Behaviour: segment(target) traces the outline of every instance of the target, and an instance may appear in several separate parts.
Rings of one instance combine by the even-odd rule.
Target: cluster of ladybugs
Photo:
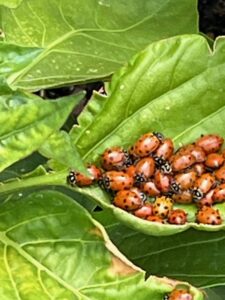
[[[164,137],[161,133],[152,132],[147,133],[140,137],[128,151],[119,146],[112,147],[105,150],[101,157],[101,168],[91,164],[87,168],[90,174],[90,178],[83,175],[75,171],[71,171],[67,177],[68,183],[74,186],[87,186],[97,182],[104,189],[113,195],[113,204],[118,207],[131,213],[140,218],[151,221],[181,225],[187,223],[187,213],[181,209],[173,209],[174,203],[180,203],[185,204],[194,203],[199,207],[196,217],[196,222],[201,223],[215,225],[220,225],[222,221],[219,210],[213,208],[213,204],[225,201],[225,151],[220,152],[224,139],[216,134],[203,135],[193,143],[181,147],[175,152],[172,140]],[[151,199],[149,202],[147,196]]]

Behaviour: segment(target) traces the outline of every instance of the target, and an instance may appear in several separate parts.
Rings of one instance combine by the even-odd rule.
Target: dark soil
[[[218,36],[220,35],[224,35],[225,33],[225,0],[199,0],[198,8],[200,17],[199,21],[199,25],[200,31],[206,34],[210,37],[214,39]]]

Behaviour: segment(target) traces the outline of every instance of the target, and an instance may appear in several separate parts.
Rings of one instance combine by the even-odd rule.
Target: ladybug
[[[168,217],[168,222],[171,224],[182,225],[186,223],[187,221],[187,215],[185,211],[181,209],[176,209],[171,211]]]
[[[195,164],[189,168],[188,168],[191,172],[191,170],[196,172],[198,176],[200,176],[206,172],[206,169],[204,164],[202,163],[197,163]]]
[[[157,188],[155,183],[153,182],[155,181],[148,181],[146,182],[142,184],[141,183],[140,189],[146,194],[151,197],[154,197],[160,195],[160,190]]]
[[[165,138],[161,144],[160,144],[155,153],[156,156],[159,157],[164,158],[162,159],[166,160],[171,157],[172,153],[173,155],[174,147],[172,139],[166,138],[166,140]]]
[[[168,161],[163,158],[159,156],[155,156],[155,154],[153,157],[157,168],[161,170],[164,174],[168,174],[172,173],[172,168],[169,162],[170,161]]]
[[[223,222],[222,221],[218,208],[217,210],[207,206],[203,206],[197,213],[196,215],[196,219],[198,223],[201,223],[211,225],[219,225]]]
[[[175,174],[174,181],[171,185],[171,189],[175,191],[176,193],[178,189],[178,193],[179,192],[182,190],[186,190],[192,188],[196,180],[197,176],[197,173],[194,171],[189,171],[185,173],[181,173],[176,175]]]
[[[153,204],[153,214],[162,218],[166,218],[169,214],[171,211],[173,207],[173,201],[172,199],[168,197],[163,196],[161,197],[157,197],[154,203]]]
[[[222,154],[216,153],[210,153],[207,157],[206,162],[205,160],[205,165],[210,168],[215,169],[220,167],[224,162],[224,158]]]
[[[212,174],[208,173],[206,173],[202,175],[196,180],[194,188],[192,191],[193,191],[193,200],[196,201],[197,201],[203,198],[204,194],[208,192],[215,184],[216,183],[215,178]]]
[[[198,146],[202,147],[206,154],[207,154],[219,151],[224,141],[224,139],[218,135],[210,134],[208,135],[203,135],[197,140],[195,144]]]
[[[194,156],[191,154],[187,153],[185,154],[179,155],[175,155],[172,160],[172,169],[174,172],[178,172],[183,170],[191,166],[192,165],[196,162]]]
[[[105,150],[101,157],[102,165],[103,168],[108,171],[111,170],[123,170],[125,169],[132,164],[131,158],[129,156],[128,152],[121,147],[116,146]]]
[[[149,216],[145,219],[152,222],[155,222],[164,223],[164,222],[163,218],[162,218],[158,216],[150,215],[152,216]]]
[[[153,214],[153,205],[150,203],[145,203],[142,207],[134,211],[134,215],[139,218],[145,219]]]
[[[173,198],[174,202],[182,204],[188,204],[192,203],[193,196],[190,190],[185,190],[187,191],[182,191],[178,193],[176,193],[172,195],[172,200]]]
[[[146,181],[154,174],[155,170],[155,162],[153,158],[151,157],[146,157],[148,158],[144,158],[138,161],[135,167],[135,182],[138,184]]]
[[[225,182],[225,165],[223,165],[223,166],[214,172],[216,179],[222,182]]]
[[[191,293],[190,294],[187,290],[183,289],[176,289],[172,291],[169,295],[169,296],[168,300],[192,300],[194,299]]]
[[[74,171],[70,171],[69,175],[67,177],[67,182],[72,186],[77,186],[81,187],[85,186],[89,186],[91,185],[100,178],[102,173],[100,169],[96,166],[92,164],[87,167],[87,171],[90,173],[90,177],[87,176],[82,174],[82,173]]]
[[[154,133],[147,133],[141,136],[131,148],[130,150],[130,154],[134,157],[146,157],[153,152],[158,148],[160,144],[163,139],[163,135],[160,133],[152,132]]]
[[[200,208],[204,206],[212,206],[214,201],[213,200],[213,196],[215,189],[211,189],[210,191],[206,193],[206,194],[201,200],[197,202],[197,204]]]
[[[124,210],[129,211],[133,211],[142,207],[143,205],[143,201],[135,192],[128,190],[120,190],[122,191],[118,191],[115,197],[114,196],[113,204],[118,207]]]
[[[158,169],[155,173],[154,177],[154,181],[157,188],[159,190],[163,193],[165,193],[165,194],[170,192],[170,188],[172,177],[169,175],[163,173],[159,170]]]
[[[219,185],[215,188],[212,198],[213,198],[213,202],[218,203],[224,202],[225,200],[225,183]]]
[[[189,144],[179,149],[179,150],[176,154],[182,155],[185,154],[192,154],[190,155],[194,156],[196,163],[200,163],[205,161],[206,159],[206,155],[204,151],[201,147],[197,146],[194,144]]]
[[[132,177],[131,177],[126,173],[122,171],[108,171],[104,173],[99,181],[99,185],[103,188],[108,191],[112,190],[113,191],[118,191],[122,190],[129,189],[133,186],[134,181]]]

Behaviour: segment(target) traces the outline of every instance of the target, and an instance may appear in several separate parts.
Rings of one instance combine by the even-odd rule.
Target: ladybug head
[[[194,188],[192,191],[193,197],[193,201],[197,202],[201,200],[202,199],[204,195],[203,195],[202,191],[197,188]]]
[[[74,171],[70,171],[69,175],[67,177],[67,183],[71,185],[77,184],[76,183],[76,173]]]
[[[162,142],[164,139],[164,135],[161,133],[157,132],[153,132],[153,134],[157,137],[160,142]]]
[[[174,182],[172,182],[170,186],[171,191],[175,193],[175,194],[180,192],[180,185],[178,183]]]
[[[106,176],[102,176],[98,181],[98,183],[100,187],[101,188],[106,190],[107,191],[111,190],[110,189],[110,181],[108,177]]]
[[[153,156],[154,159],[157,166],[160,167],[166,163],[165,159],[163,157],[159,156],[155,156],[157,155]]]
[[[166,162],[162,165],[161,166],[160,168],[162,172],[166,174],[170,174],[172,172],[172,168],[170,164],[168,163],[170,162],[164,161]]]

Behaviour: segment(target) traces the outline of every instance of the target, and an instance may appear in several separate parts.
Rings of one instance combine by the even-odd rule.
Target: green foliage
[[[224,63],[225,56],[224,52],[225,44],[223,39],[219,40],[215,45],[213,53],[210,49],[207,42],[203,37],[195,35],[187,35],[164,40],[154,43],[132,59],[130,63],[113,77],[109,95],[103,106],[99,100],[94,98],[91,104],[94,117],[90,118],[89,106],[81,116],[80,126],[72,128],[71,135],[85,161],[97,160],[101,153],[109,146],[118,145],[129,147],[140,135],[150,131],[162,132],[173,139],[176,146],[192,142],[201,134],[214,133],[225,135],[224,126],[225,108],[224,110],[225,96],[224,82],[225,78]],[[217,231],[225,228],[225,224],[214,226],[195,224],[195,214],[198,208],[194,205],[185,206],[188,216],[189,223],[182,225],[161,225],[142,220],[111,205],[107,195],[99,196],[94,189],[84,189],[83,193],[90,195],[103,207],[108,208],[124,223],[146,234],[159,236],[175,234],[186,230],[192,227],[198,230]],[[220,210],[225,220],[225,204],[217,206]],[[182,208],[182,204],[176,206]]]
[[[20,193],[5,201],[1,206],[0,237],[0,247],[1,265],[0,280],[5,283],[1,287],[1,299],[19,299],[30,300],[39,298],[44,299],[68,299],[73,300],[90,299],[97,300],[102,299],[113,300],[119,297],[126,300],[136,297],[141,300],[151,297],[156,300],[161,300],[164,294],[171,291],[173,287],[171,282],[161,279],[154,278],[144,281],[144,272],[132,265],[113,245],[108,238],[102,226],[91,218],[87,211],[70,198],[58,192],[40,191],[24,197]],[[196,300],[202,300],[202,294],[195,289],[191,288]],[[157,288],[160,283],[160,289]]]
[[[73,82],[89,81],[95,79],[108,77],[136,53],[153,41],[179,34],[190,33],[197,33],[197,19],[196,0],[184,0],[177,5],[177,0],[153,0],[149,1],[143,0],[130,0],[128,5],[127,1],[95,0],[76,1],[72,0],[32,0],[34,1],[25,0],[15,9],[1,7],[1,27],[5,35],[5,41],[21,46],[36,48],[36,56],[16,73],[7,78],[10,85],[30,90],[36,90],[41,88],[66,84]]]
[[[35,96],[17,91],[0,95],[0,117],[1,121],[0,132],[0,137],[1,141],[0,148],[0,172],[15,162],[29,155],[40,147],[50,135],[59,129],[64,123],[76,103],[80,100],[82,95],[79,95],[68,98],[51,101],[45,101]]]
[[[214,286],[219,284],[224,285],[225,260],[224,255],[225,240],[223,231],[213,232],[198,231],[190,229],[185,232],[171,236],[161,237],[150,236],[129,228],[125,225],[120,223],[109,211],[93,213],[94,218],[98,220],[104,226],[112,241],[134,264],[146,270],[147,275],[154,274],[167,276],[174,279],[187,281],[201,288]],[[139,245],[135,248],[133,245]]]
[[[202,133],[215,132],[224,135],[223,123],[224,113],[224,41],[219,39],[212,52],[204,38],[196,35],[185,35],[168,38],[175,35],[197,33],[197,17],[196,0],[175,1],[151,0],[129,1],[107,0],[67,1],[55,0],[12,0],[8,1],[0,0],[1,26],[0,41],[0,179],[0,253],[2,261],[0,295],[3,300],[63,299],[72,300],[84,300],[147,299],[162,300],[164,294],[169,292],[180,282],[154,276],[170,276],[175,279],[189,281],[199,287],[212,286],[223,283],[223,259],[222,254],[224,225],[212,227],[194,224],[196,208],[190,205],[188,209],[190,224],[183,226],[162,225],[141,220],[111,205],[111,198],[97,186],[86,188],[70,188],[65,180],[71,167],[85,174],[84,162],[98,161],[99,155],[107,146],[118,145],[129,147],[140,134],[155,129],[172,137],[177,145],[191,141]],[[78,122],[69,133],[65,131],[65,123],[74,107],[82,99],[82,94],[55,100],[43,100],[29,92],[48,87],[108,78],[116,70],[108,89],[108,97],[95,93],[88,105],[78,118]],[[194,300],[203,300],[203,293],[188,284],[184,283],[194,295]],[[97,204],[104,208],[103,214],[90,216],[87,210],[92,211]],[[110,241],[104,229],[95,219],[99,219],[105,226],[114,243]],[[223,203],[220,207],[225,220],[225,208]],[[126,258],[118,251],[114,244],[128,257]],[[133,265],[128,259],[140,266],[142,270]],[[145,281],[145,270],[150,277]]]

